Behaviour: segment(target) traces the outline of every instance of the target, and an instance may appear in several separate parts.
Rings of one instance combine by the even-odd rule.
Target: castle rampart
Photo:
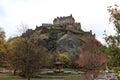
[[[67,29],[72,29],[81,30],[81,24],[79,23],[75,23],[75,20],[72,16],[71,14],[70,16],[62,17],[58,17],[53,20],[53,24],[57,26],[62,26]]]

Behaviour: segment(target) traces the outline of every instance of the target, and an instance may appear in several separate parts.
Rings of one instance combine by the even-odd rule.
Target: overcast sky
[[[43,23],[52,23],[53,19],[57,17],[58,16],[69,16],[71,13],[77,22],[81,22],[82,28],[83,30],[88,31],[92,30],[96,35],[96,38],[100,41],[102,42],[103,40],[102,39],[104,32],[106,29],[108,34],[113,34],[114,32],[113,28],[114,28],[112,24],[109,24],[109,15],[107,11],[107,7],[111,5],[117,4],[120,5],[120,0],[0,0],[0,27],[2,27],[6,33],[7,38],[17,35],[17,28],[19,28],[21,24],[27,24],[29,28],[35,29],[36,25],[40,26]]]

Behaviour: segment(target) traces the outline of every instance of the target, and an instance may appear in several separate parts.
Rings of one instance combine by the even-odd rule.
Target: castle
[[[76,23],[74,18],[72,17],[72,13],[70,16],[62,17],[58,17],[53,20],[53,24],[56,26],[61,26],[66,29],[70,29],[81,30],[81,24],[80,23]]]
[[[53,20],[53,24],[47,23],[42,23],[42,26],[45,27],[53,25],[56,26],[60,26],[65,29],[72,30],[81,30],[81,25],[82,24],[75,22],[75,20],[72,16],[71,14],[70,16],[62,17],[58,17]]]
[[[57,29],[57,31],[61,31],[60,29],[64,29],[65,30],[71,31],[72,30],[72,32],[76,33],[75,31],[77,31],[77,33],[84,33],[84,35],[91,35],[95,37],[95,34],[92,34],[92,30],[89,31],[84,31],[81,29],[81,24],[76,22],[76,23],[74,17],[72,16],[72,14],[70,16],[57,17],[57,18],[54,18],[54,20],[53,20],[53,24],[50,23],[43,23],[41,27],[38,27],[36,26],[36,30],[37,28],[46,28],[46,27],[55,26],[55,27],[59,27],[60,28],[59,30]],[[73,31],[73,30],[75,30]],[[61,28],[60,27],[61,27]],[[79,32],[80,31],[80,32]]]

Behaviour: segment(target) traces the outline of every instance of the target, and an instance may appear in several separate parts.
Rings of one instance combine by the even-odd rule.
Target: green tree
[[[110,68],[119,67],[120,65],[120,10],[119,6],[115,4],[114,8],[113,6],[109,6],[108,9],[109,14],[110,12],[110,19],[109,17],[110,22],[114,22],[112,23],[114,24],[116,33],[113,35],[108,35],[105,33],[104,35],[106,36],[104,37],[107,44],[106,49],[104,50],[108,56],[109,58],[107,64]]]
[[[21,41],[19,37],[14,37],[16,38],[12,38],[7,41],[7,45],[9,46],[11,52],[9,54],[8,58],[8,62],[10,65],[10,69],[11,67],[14,71],[14,75],[16,75],[16,71],[20,69],[22,65],[21,63],[22,61],[22,57],[20,52],[18,52],[16,51],[20,49],[16,49],[18,48],[18,43],[20,43],[20,41]]]
[[[34,73],[40,70],[40,67],[41,69],[44,64],[45,58],[44,52],[45,54],[47,51],[44,47],[40,46],[42,47],[37,47],[32,43],[28,40],[30,39],[24,38],[18,37],[20,38],[13,39],[14,41],[10,43],[12,43],[11,47],[13,48],[13,52],[10,57],[10,63],[12,67],[15,71],[18,70],[22,71],[21,72],[21,73],[20,75],[28,78],[28,80],[30,80],[30,78],[33,74],[34,76]]]
[[[66,68],[68,68],[70,65],[70,61],[69,57],[65,54],[63,53],[59,53],[58,56],[63,63],[63,67]]]
[[[5,62],[4,58],[5,60],[5,53],[4,55],[5,49],[5,33],[1,27],[0,29],[0,66],[3,66]]]

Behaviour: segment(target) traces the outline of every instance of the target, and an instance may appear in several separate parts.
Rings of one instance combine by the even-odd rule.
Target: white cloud
[[[74,16],[77,22],[81,22],[82,26],[82,29],[87,30],[93,30],[93,34],[94,32],[97,36],[97,38],[102,36],[104,30],[107,30],[109,34],[113,34],[113,27],[109,26],[109,20],[108,22],[109,15],[107,12],[107,6],[108,6],[112,5],[116,3],[119,5],[119,0],[83,0],[0,0],[0,4],[3,8],[5,12],[3,13],[6,15],[2,16],[0,13],[0,26],[4,28],[8,37],[12,35],[17,33],[16,26],[18,26],[22,23],[24,23],[28,25],[29,27],[34,29],[36,26],[37,25],[41,25],[41,23],[46,23],[44,22],[52,23],[52,21],[55,17],[60,16],[67,16],[71,14]]]

